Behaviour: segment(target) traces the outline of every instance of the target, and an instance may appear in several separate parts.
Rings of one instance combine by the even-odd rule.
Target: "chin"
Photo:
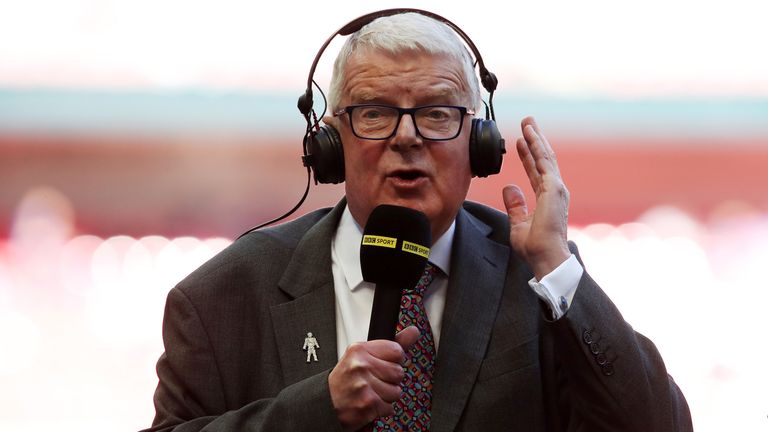
[[[427,214],[427,210],[425,206],[425,201],[423,197],[417,197],[398,197],[388,198],[383,200],[377,204],[384,204],[395,205],[409,208],[420,211]]]

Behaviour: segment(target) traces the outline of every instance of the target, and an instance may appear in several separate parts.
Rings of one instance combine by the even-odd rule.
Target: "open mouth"
[[[418,170],[400,170],[393,172],[390,176],[398,179],[407,180],[415,180],[425,176],[425,174]]]

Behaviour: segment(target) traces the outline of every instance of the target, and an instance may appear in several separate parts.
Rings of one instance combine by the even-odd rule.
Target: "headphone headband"
[[[449,27],[463,40],[468,52],[473,55],[483,86],[489,93],[485,119],[473,118],[468,143],[470,168],[473,176],[483,177],[500,172],[503,155],[506,151],[504,141],[495,123],[495,116],[493,110],[493,94],[497,84],[496,76],[486,69],[481,56],[473,41],[457,26],[445,18],[433,13],[418,9],[403,9],[381,10],[361,16],[347,23],[334,33],[325,41],[314,59],[308,77],[306,90],[298,99],[298,107],[305,119],[307,124],[303,141],[302,164],[314,172],[316,183],[339,183],[345,180],[345,166],[343,145],[340,133],[331,125],[320,126],[319,121],[313,109],[312,89],[314,72],[323,53],[335,36],[339,35],[346,36],[358,31],[364,26],[379,18],[405,13],[416,13],[433,19]]]
[[[301,199],[291,210],[277,218],[254,227],[242,234],[239,238],[253,231],[281,220],[294,213],[303,203],[309,193],[311,172],[315,174],[315,183],[342,183],[345,176],[343,146],[339,133],[331,125],[321,126],[314,115],[312,90],[314,74],[320,58],[331,41],[338,35],[347,36],[357,31],[377,18],[412,12],[429,17],[445,24],[461,37],[474,56],[482,85],[490,94],[486,110],[486,119],[473,118],[469,141],[469,158],[473,176],[485,177],[500,172],[503,155],[506,151],[504,141],[495,124],[492,97],[497,85],[496,76],[487,70],[478,49],[464,31],[450,21],[436,14],[418,9],[402,8],[383,10],[363,15],[344,25],[326,40],[314,58],[308,77],[306,90],[298,99],[298,108],[308,123],[303,140],[303,164],[307,170],[307,186]]]
[[[305,116],[309,116],[313,106],[313,98],[312,89],[314,73],[322,55],[332,40],[338,35],[347,36],[359,30],[366,25],[378,18],[396,15],[404,13],[417,13],[434,19],[447,25],[459,35],[470,49],[474,56],[477,63],[481,82],[484,88],[491,94],[495,91],[498,83],[496,76],[485,67],[481,54],[467,34],[458,26],[442,16],[425,10],[409,8],[397,8],[381,10],[363,15],[347,23],[330,36],[323,44],[313,60],[308,76],[306,90],[299,98],[297,106],[300,112]]]

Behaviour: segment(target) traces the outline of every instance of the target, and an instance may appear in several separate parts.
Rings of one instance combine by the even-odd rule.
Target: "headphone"
[[[493,95],[498,83],[496,76],[485,68],[481,55],[472,41],[460,28],[448,20],[436,14],[418,9],[401,8],[382,10],[361,16],[343,26],[326,40],[314,58],[308,77],[306,91],[299,97],[297,106],[307,123],[303,144],[302,162],[307,171],[307,185],[302,197],[294,207],[283,215],[249,229],[240,235],[238,239],[254,231],[282,220],[294,213],[304,202],[308,194],[310,186],[310,170],[314,173],[315,183],[342,183],[345,176],[343,147],[340,135],[334,127],[329,125],[320,126],[319,121],[313,109],[313,98],[312,85],[317,86],[325,100],[325,97],[313,78],[319,59],[329,44],[337,35],[344,36],[352,34],[377,18],[412,12],[427,16],[447,25],[462,38],[474,56],[482,85],[489,93],[489,100],[486,106],[485,119],[476,118],[472,119],[469,146],[470,165],[473,176],[484,177],[500,172],[503,156],[506,152],[505,143],[495,123],[495,114],[493,110]]]
[[[461,37],[474,55],[482,85],[490,94],[486,110],[485,119],[477,118],[472,119],[469,147],[470,168],[473,176],[484,177],[500,172],[503,156],[506,152],[505,143],[495,123],[492,100],[498,81],[495,75],[487,70],[480,54],[472,40],[456,25],[439,15],[419,9],[400,8],[377,11],[359,17],[344,25],[327,39],[314,58],[308,77],[306,91],[299,97],[297,106],[307,123],[307,128],[303,140],[303,154],[302,159],[304,166],[313,171],[315,183],[342,183],[345,177],[343,146],[339,132],[331,125],[320,126],[313,108],[313,96],[312,87],[317,85],[313,78],[318,62],[326,48],[337,35],[346,36],[357,31],[377,18],[412,12],[427,16],[445,24]]]

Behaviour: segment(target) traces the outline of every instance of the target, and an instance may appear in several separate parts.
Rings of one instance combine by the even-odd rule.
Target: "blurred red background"
[[[0,134],[0,170],[3,180],[0,198],[0,235],[7,235],[14,209],[26,191],[42,185],[52,186],[70,199],[76,211],[76,231],[103,236],[122,234],[137,236],[152,234],[234,237],[241,230],[276,216],[294,206],[303,191],[307,176],[300,162],[300,137],[284,133],[276,136],[142,136],[95,134]],[[654,138],[616,137],[585,138],[553,135],[549,138],[555,145],[562,172],[572,193],[570,223],[581,226],[597,222],[616,224],[632,221],[649,209],[659,205],[673,205],[704,222],[739,211],[768,211],[768,196],[764,189],[768,182],[768,137],[743,138],[736,144],[720,139],[697,138],[693,145],[687,137]],[[500,189],[508,182],[523,186],[533,198],[513,147],[514,132],[507,132],[510,150],[500,175],[474,181],[469,198],[501,208]],[[320,206],[333,205],[344,194],[342,185],[313,185],[307,202],[297,215]]]

